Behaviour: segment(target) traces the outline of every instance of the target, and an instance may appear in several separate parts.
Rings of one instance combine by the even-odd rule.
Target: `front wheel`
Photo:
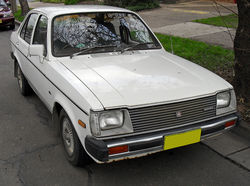
[[[63,109],[60,113],[60,119],[59,117],[60,125],[60,131],[63,144],[65,152],[66,157],[68,161],[72,164],[76,166],[85,165],[89,164],[91,161],[91,159],[87,154],[82,146],[82,145],[76,133],[70,120],[68,116],[64,110]]]

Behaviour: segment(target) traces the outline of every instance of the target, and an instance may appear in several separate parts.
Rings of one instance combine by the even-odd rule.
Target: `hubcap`
[[[63,119],[62,128],[62,133],[64,145],[67,152],[69,156],[73,156],[72,155],[74,151],[74,140],[73,135],[72,128],[68,119],[69,118],[65,118]]]
[[[18,83],[21,90],[23,86],[22,82],[21,73],[20,67],[18,67],[17,71],[17,75]]]

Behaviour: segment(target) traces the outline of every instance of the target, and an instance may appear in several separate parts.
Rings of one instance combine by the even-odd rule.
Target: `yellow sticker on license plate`
[[[194,130],[181,133],[170,135],[164,137],[164,150],[172,149],[174,148],[183,146],[195,143],[200,142],[201,134],[201,129],[196,129],[198,130]]]
[[[2,23],[2,19],[0,19],[0,23]]]

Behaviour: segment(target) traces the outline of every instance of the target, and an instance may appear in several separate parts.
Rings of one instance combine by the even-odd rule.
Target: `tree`
[[[19,0],[21,7],[21,15],[24,16],[29,12],[29,6],[27,0]]]
[[[237,93],[238,97],[242,98],[244,102],[249,104],[250,102],[250,21],[249,23],[250,17],[250,0],[237,0],[238,14],[238,21],[239,19],[238,27],[236,31],[236,35],[234,40],[235,62],[234,71],[235,69],[234,86]]]
[[[11,5],[11,9],[14,14],[17,10],[16,0],[10,0]]]

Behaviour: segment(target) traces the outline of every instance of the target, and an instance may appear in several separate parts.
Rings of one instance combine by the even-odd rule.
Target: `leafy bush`
[[[65,0],[64,3],[66,5],[71,5],[76,4],[81,1],[79,0]]]

